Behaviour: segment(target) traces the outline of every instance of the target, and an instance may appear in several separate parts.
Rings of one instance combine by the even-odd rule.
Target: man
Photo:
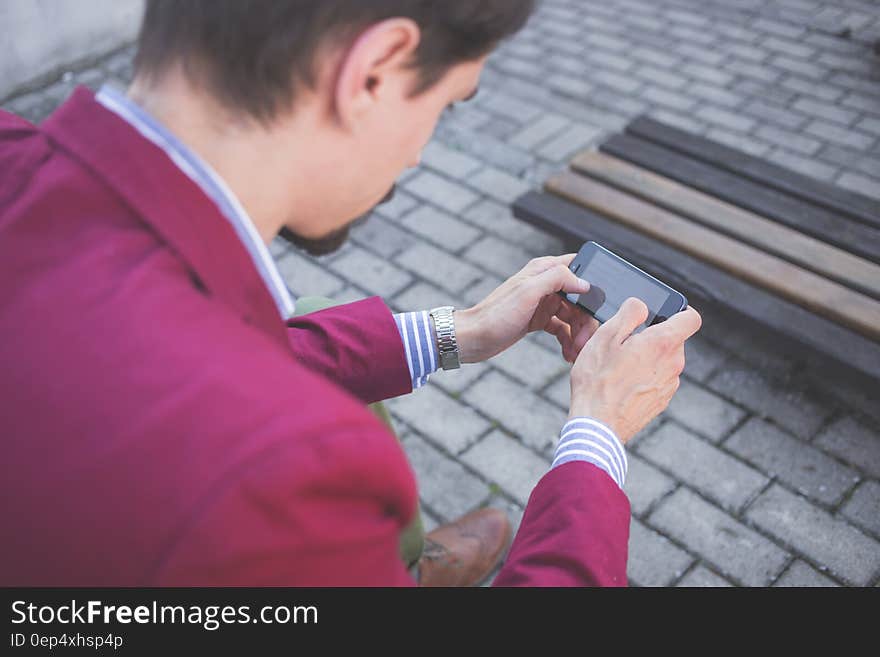
[[[153,0],[147,3],[132,86],[127,92],[79,90],[38,129],[7,114],[0,118],[0,376],[3,386],[0,421],[6,449],[2,521],[11,537],[0,549],[0,581],[5,585],[404,585],[416,582],[397,550],[417,510],[416,484],[400,446],[365,404],[410,392],[436,370],[491,358],[534,329],[555,334],[572,366],[572,409],[549,471],[535,488],[510,553],[495,582],[503,585],[624,584],[630,507],[621,489],[627,467],[623,444],[669,403],[684,364],[683,342],[700,327],[693,309],[632,336],[647,314],[643,303],[630,299],[614,318],[598,329],[556,293],[584,292],[588,285],[566,269],[572,255],[534,259],[474,308],[393,315],[377,298],[297,316],[265,246],[280,232],[311,250],[340,243],[349,223],[384,198],[403,169],[415,165],[444,108],[474,95],[485,58],[495,45],[525,23],[532,0],[254,2]],[[506,525],[484,511],[428,535],[443,557],[413,570],[421,584],[474,584],[491,570],[506,544]]]

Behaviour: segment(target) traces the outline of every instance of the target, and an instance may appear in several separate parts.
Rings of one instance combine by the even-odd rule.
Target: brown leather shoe
[[[424,552],[418,564],[418,586],[429,587],[462,587],[475,586],[487,578],[500,561],[511,539],[512,529],[506,513],[499,509],[487,507],[472,512],[449,524],[441,526],[426,535]]]

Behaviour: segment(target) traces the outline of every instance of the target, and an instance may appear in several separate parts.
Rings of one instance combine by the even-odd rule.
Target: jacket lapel
[[[229,306],[243,319],[261,329],[289,349],[286,328],[271,296],[245,248],[227,219],[222,215],[214,202],[185,174],[175,165],[164,151],[138,133],[132,126],[97,102],[91,90],[81,87],[50,117],[40,126],[43,132],[101,179],[185,261],[210,295]]]

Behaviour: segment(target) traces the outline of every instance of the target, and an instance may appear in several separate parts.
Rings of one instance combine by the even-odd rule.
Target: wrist
[[[453,314],[455,326],[456,337],[458,344],[461,363],[475,363],[483,360],[480,356],[480,341],[479,320],[473,308],[468,309],[456,309]]]

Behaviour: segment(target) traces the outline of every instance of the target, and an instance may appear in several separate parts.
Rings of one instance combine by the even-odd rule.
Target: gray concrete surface
[[[562,252],[559,241],[512,218],[508,206],[520,192],[537,186],[578,150],[589,147],[642,111],[824,180],[880,198],[880,59],[870,51],[880,27],[880,7],[870,0],[691,1],[677,0],[546,0],[525,30],[491,57],[478,98],[444,118],[419,167],[403,175],[396,200],[378,209],[340,252],[320,259],[308,258],[278,242],[271,247],[293,294],[324,294],[344,301],[381,294],[395,310],[419,309],[442,303],[473,304],[531,257]],[[707,314],[702,333],[689,344],[684,383],[668,410],[630,444],[627,489],[634,510],[628,562],[631,584],[647,586],[877,586],[880,573],[880,405],[877,392],[828,375],[808,362],[788,359],[746,325]],[[503,507],[517,523],[532,486],[547,469],[554,436],[565,420],[568,397],[567,367],[549,336],[535,335],[489,362],[435,375],[428,387],[389,403],[418,477],[429,527],[487,503]],[[98,65],[5,104],[31,118],[40,119],[79,81],[95,85],[108,78],[126,79],[131,51],[121,51]]]
[[[4,35],[0,42],[0,99],[10,96],[19,88],[74,63],[103,55],[131,41],[135,37],[143,6],[142,0],[4,0],[0,5],[0,24]]]

